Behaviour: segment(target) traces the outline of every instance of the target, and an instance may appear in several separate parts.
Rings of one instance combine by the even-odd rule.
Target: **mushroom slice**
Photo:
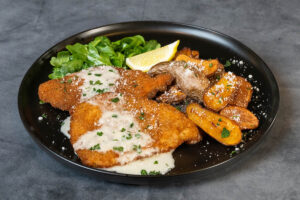
[[[149,75],[153,76],[158,74],[167,73],[171,74],[174,78],[176,83],[176,86],[184,93],[188,96],[197,100],[201,102],[203,101],[203,95],[206,90],[209,86],[210,82],[201,71],[187,64],[186,62],[182,61],[173,61],[169,62],[163,62],[159,63],[151,68],[148,72]]]

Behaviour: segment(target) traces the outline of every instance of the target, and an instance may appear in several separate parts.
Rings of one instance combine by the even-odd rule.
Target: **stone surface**
[[[300,122],[300,108],[298,104],[300,100],[300,66],[300,0],[278,1],[244,1],[240,0],[216,1],[203,1],[191,0],[183,1],[139,0],[125,1],[121,0],[107,1],[84,1],[76,0],[58,1],[41,1],[37,0],[19,1],[0,0],[0,106],[1,110],[0,121],[0,175],[1,179],[0,190],[0,199],[137,199],[277,199],[300,199]],[[275,75],[280,86],[281,100],[278,118],[269,136],[254,155],[227,174],[190,184],[171,184],[163,186],[133,186],[110,183],[88,177],[60,164],[40,150],[26,132],[20,120],[17,107],[17,95],[20,82],[26,71],[40,54],[53,45],[63,39],[78,32],[101,25],[130,20],[160,20],[182,22],[214,29],[236,38],[251,48],[266,61]]]

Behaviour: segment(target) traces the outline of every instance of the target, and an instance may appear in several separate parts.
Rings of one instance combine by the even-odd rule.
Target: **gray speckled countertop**
[[[300,0],[278,1],[232,1],[200,1],[196,0],[186,1],[138,0],[90,1],[71,0],[65,1],[11,0],[0,0],[0,102],[1,111],[0,120],[0,199],[134,199],[265,199],[300,199],[300,108],[299,104],[300,98]],[[115,184],[88,177],[62,165],[50,157],[37,146],[26,132],[19,117],[17,105],[17,93],[22,78],[27,70],[38,56],[54,44],[67,37],[78,32],[101,25],[130,20],[161,20],[182,22],[214,29],[236,38],[258,53],[268,64],[275,75],[279,84],[281,96],[280,110],[277,121],[268,137],[251,157],[229,172],[218,177],[201,180],[192,184],[171,184],[163,186],[135,186]]]

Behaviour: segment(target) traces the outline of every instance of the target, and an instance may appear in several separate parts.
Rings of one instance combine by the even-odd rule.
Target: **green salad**
[[[126,58],[134,56],[160,47],[161,45],[155,40],[145,41],[144,37],[140,35],[134,35],[136,36],[122,38],[122,39],[112,42],[107,37],[103,36],[96,37],[94,40],[87,44],[76,43],[73,45],[67,45],[66,47],[67,51],[62,51],[58,53],[56,57],[52,57],[50,63],[53,67],[53,72],[49,76],[50,79],[55,79],[64,77],[66,74],[76,72],[90,67],[104,65],[115,66],[121,68],[127,68],[125,61]]]

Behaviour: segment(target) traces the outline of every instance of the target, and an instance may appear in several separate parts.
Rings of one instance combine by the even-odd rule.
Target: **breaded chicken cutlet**
[[[182,113],[175,108],[165,103],[159,103],[144,97],[136,97],[128,94],[112,93],[104,93],[93,98],[87,101],[76,105],[71,112],[71,120],[70,139],[75,151],[81,160],[85,165],[97,168],[105,168],[125,164],[140,158],[149,157],[155,154],[163,152],[168,152],[175,149],[184,142],[195,143],[201,140],[202,138],[195,124],[191,121]]]
[[[79,103],[87,100],[98,94],[101,94],[107,92],[115,92],[131,94],[135,95],[137,97],[146,97],[151,98],[155,96],[157,92],[166,90],[167,86],[172,83],[173,77],[169,74],[162,74],[152,77],[141,71],[116,68],[109,66],[99,66],[80,71],[80,72],[70,74],[61,79],[50,80],[40,85],[38,92],[40,100],[51,104],[53,107],[69,111],[71,107]]]

